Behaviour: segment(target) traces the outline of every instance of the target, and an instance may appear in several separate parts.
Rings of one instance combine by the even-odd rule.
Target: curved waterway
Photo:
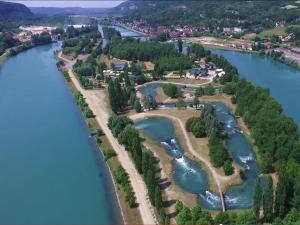
[[[300,126],[300,104],[296,103],[299,102],[300,80],[300,71],[292,68],[282,63],[275,61],[270,58],[266,56],[261,56],[257,54],[242,52],[226,50],[214,49],[210,49],[213,53],[218,54],[223,56],[238,69],[240,75],[251,81],[259,86],[269,88],[271,96],[275,98],[283,107],[285,114],[292,117],[294,119],[298,126]]]
[[[60,48],[58,44],[52,44],[31,49],[8,59],[0,68],[0,154],[0,224],[118,224],[122,222],[111,179],[106,166],[95,144],[94,140],[89,137],[89,131],[72,95],[60,73],[57,69],[53,51]]]
[[[218,193],[212,193],[209,187],[207,175],[202,169],[200,164],[197,163],[184,156],[184,152],[175,136],[174,127],[171,120],[161,117],[159,118],[152,117],[135,122],[136,129],[143,130],[147,136],[154,140],[164,148],[168,154],[174,158],[173,163],[173,179],[175,183],[185,191],[197,195],[201,206],[210,209],[220,209],[221,207],[220,198]],[[237,123],[235,118],[225,106],[221,103],[212,104],[216,110],[218,118],[224,125],[224,129],[229,132],[230,135],[226,142],[231,155],[234,161],[244,168],[246,179],[242,185],[230,187],[225,196],[226,209],[235,209],[250,208],[252,205],[253,194],[256,180],[259,176],[259,172],[252,146],[248,143],[241,130],[237,127]],[[172,107],[170,104],[168,107]]]

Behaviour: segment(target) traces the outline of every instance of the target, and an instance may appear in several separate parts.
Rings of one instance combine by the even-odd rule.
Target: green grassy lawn
[[[264,31],[259,34],[258,36],[263,39],[265,38],[269,38],[273,35],[284,35],[288,34],[286,32],[286,28],[282,27],[277,27],[272,29],[266,30]]]

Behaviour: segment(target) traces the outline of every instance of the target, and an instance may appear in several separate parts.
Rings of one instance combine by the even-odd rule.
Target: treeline
[[[190,69],[192,67],[193,63],[189,57],[182,55],[171,55],[173,56],[168,56],[162,57],[154,62],[156,67],[158,67],[163,70],[166,71],[172,71],[176,70],[181,72],[182,74],[183,72],[182,70]]]
[[[92,80],[91,82],[91,77],[95,77],[96,75],[96,66],[94,62],[92,57],[89,58],[92,60],[87,60],[86,62],[80,61],[82,60],[77,60],[73,67],[75,73],[79,81],[84,88],[88,89],[92,89],[94,86]]]
[[[212,105],[206,105],[202,112],[201,117],[193,117],[188,120],[186,124],[186,130],[193,133],[197,137],[203,137],[207,136],[209,139],[209,145],[208,143],[209,151],[209,155],[213,166],[218,168],[223,167],[225,175],[229,175],[233,174],[234,170],[232,164],[232,160],[225,145],[224,139],[224,135],[222,126],[218,120],[215,110]]]
[[[93,113],[86,102],[85,101],[85,100],[82,94],[78,91],[74,91],[74,94],[73,92],[76,101],[83,114],[86,118],[89,118],[94,117]]]
[[[47,32],[43,32],[40,34],[32,35],[32,43],[36,45],[39,45],[48,44],[52,42],[52,39],[49,33]]]
[[[120,165],[116,168],[115,168],[109,164],[112,170],[112,174],[114,177],[117,183],[122,187],[123,191],[125,194],[125,200],[131,208],[135,207],[137,206],[135,194],[131,185],[128,175],[122,166]],[[82,95],[79,91],[74,91],[73,93],[77,103],[81,110],[86,119],[93,117],[94,117],[93,113],[88,106],[84,99]],[[106,149],[105,151],[103,147],[101,147],[106,162],[107,161],[116,156],[118,156],[117,155],[114,150],[110,149]],[[98,147],[100,147],[102,143],[101,137],[103,133],[101,129],[97,129],[96,131],[93,131]],[[88,124],[90,129],[92,129],[92,124],[91,126],[89,122]],[[63,73],[67,71],[62,71]]]
[[[178,225],[196,224],[207,225],[217,224],[230,225],[260,225],[260,223],[255,217],[252,211],[246,211],[241,213],[231,212],[219,212],[214,219],[212,217],[209,211],[203,209],[199,206],[196,206],[192,208],[189,208],[181,203],[182,202],[177,202],[176,207],[176,209],[178,213],[176,217],[176,221]]]
[[[129,179],[128,175],[125,170],[122,166],[119,166],[113,173],[117,183],[121,186],[125,194],[125,199],[128,204],[131,208],[137,206],[136,199],[134,192]]]
[[[121,87],[120,81],[117,77],[116,79],[109,79],[108,84],[108,91],[111,108],[114,113],[121,112],[127,104],[128,100],[127,96],[126,89]]]
[[[111,78],[107,79],[108,87],[109,101],[113,112],[116,113],[121,112],[129,107],[134,108],[136,112],[141,112],[142,108],[140,100],[136,95],[136,91],[134,87],[135,82],[138,82],[138,77],[142,77],[140,69],[133,64],[130,68],[126,65],[123,73],[121,73],[119,77],[115,78]],[[148,98],[144,100],[144,108],[152,107],[155,103]],[[132,76],[129,76],[129,71],[132,71]]]
[[[129,60],[154,61],[159,59],[162,57],[168,56],[177,55],[177,52],[173,44],[162,43],[151,41],[144,42],[140,42],[132,38],[128,38],[124,39],[116,38],[107,44],[103,50],[104,54],[108,54],[118,58]]]
[[[138,130],[137,131],[133,125],[133,121],[125,116],[113,116],[109,118],[108,125],[111,130],[113,135],[118,139],[119,143],[125,146],[125,150],[128,151],[132,158],[134,164],[137,170],[142,176],[148,189],[148,193],[149,199],[152,205],[155,206],[157,214],[159,215],[161,225],[162,224],[170,224],[170,219],[165,213],[163,206],[163,201],[162,194],[160,188],[158,184],[158,178],[156,174],[159,170],[157,164],[157,160],[150,151],[144,148],[141,143]]]
[[[75,28],[74,26],[68,26],[66,30],[62,28],[59,27],[52,31],[51,33],[54,35],[58,35],[58,34],[62,36],[62,38],[67,39],[69,39],[80,36],[84,36],[88,34],[91,35],[96,35],[94,34],[100,35],[100,33],[98,31],[98,27],[96,26],[83,26],[79,28]]]
[[[2,55],[8,47],[9,48],[15,46],[17,44],[17,40],[14,39],[11,33],[7,32],[3,33],[0,33],[0,55]]]
[[[223,31],[223,27],[240,27],[250,32],[258,33],[265,29],[275,28],[277,21],[283,21],[287,24],[297,24],[299,13],[300,15],[299,3],[294,1],[289,2],[282,0],[278,0],[274,5],[274,1],[254,1],[256,2],[243,1],[184,1],[184,9],[182,6],[182,1],[175,2],[171,5],[164,1],[155,1],[155,5],[153,4],[146,5],[143,1],[136,1],[136,10],[128,10],[123,19],[137,19],[156,27],[161,25],[165,25],[171,27],[175,25],[192,25],[198,27],[198,32],[202,34],[206,32],[211,35],[214,34],[221,34]],[[129,8],[130,1],[129,3],[128,1],[127,6]],[[291,9],[287,7],[292,6]]]
[[[263,209],[263,221],[267,223],[271,223],[273,221],[274,215],[273,211],[274,205],[274,201],[273,203],[274,198],[273,181],[272,179],[269,175],[266,180],[267,180],[267,184],[265,189],[264,187],[264,191],[262,194],[262,189],[259,177],[256,182],[254,194],[253,199],[253,211],[254,215],[259,221],[261,213],[260,211],[261,207],[261,203],[262,203]]]
[[[299,155],[300,143],[298,129],[294,121],[290,118],[284,115],[281,105],[272,98],[269,94],[269,90],[258,87],[252,83],[238,77],[238,73],[232,75],[228,74],[225,75],[227,82],[224,87],[223,91],[232,95],[232,101],[237,104],[236,114],[242,116],[246,124],[251,130],[251,134],[258,149],[258,153],[260,157],[260,168],[263,173],[268,173],[275,172],[279,175],[276,191],[272,221],[275,217],[276,224],[282,224],[281,221],[289,220],[292,215],[299,213],[300,207],[300,153]]]
[[[97,44],[97,40],[100,36],[100,33],[98,32],[94,32],[96,33],[90,33],[84,36],[78,37],[74,37],[69,39],[65,39],[63,42],[62,46],[63,50],[63,53],[67,55],[73,53],[76,55],[81,54],[79,53],[87,54],[92,52],[92,48]]]
[[[214,87],[210,84],[207,85],[203,87],[199,87],[196,89],[195,96],[200,97],[204,95],[208,95],[211,96],[215,94],[215,92],[216,92]]]
[[[106,40],[111,40],[117,38],[119,38],[117,39],[121,38],[121,33],[115,29],[110,27],[104,27],[102,28],[103,30],[104,38],[108,39]]]

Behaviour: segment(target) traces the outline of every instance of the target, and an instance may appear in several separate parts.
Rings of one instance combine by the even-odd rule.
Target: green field
[[[266,30],[262,32],[258,35],[261,38],[269,38],[273,35],[278,35],[278,36],[282,35],[286,35],[287,34],[286,32],[286,28],[282,27],[277,27],[272,29]]]

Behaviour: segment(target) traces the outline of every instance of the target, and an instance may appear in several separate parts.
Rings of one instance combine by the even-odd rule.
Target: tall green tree
[[[181,54],[183,49],[183,44],[182,39],[178,39],[178,44],[177,42],[178,46],[178,50]]]
[[[289,197],[290,184],[289,180],[286,174],[283,174],[285,173],[281,171],[279,174],[277,187],[276,188],[275,208],[275,215],[278,217],[283,218],[286,214],[288,211],[289,203],[290,195]]]
[[[160,188],[157,186],[155,188],[155,207],[156,207],[158,211],[163,207],[162,197]]]
[[[267,178],[267,186],[264,191],[263,196],[263,206],[264,218],[265,222],[272,222],[273,220],[273,207],[274,197],[273,182],[271,177],[269,175]]]
[[[253,199],[253,212],[256,218],[259,219],[260,214],[261,198],[262,197],[261,193],[261,189],[259,177],[256,181],[255,189]]]
[[[115,90],[115,85],[113,80],[111,79],[110,78],[108,85],[108,89],[109,99],[112,111],[115,113],[117,113],[119,108],[118,103],[117,96]]]

